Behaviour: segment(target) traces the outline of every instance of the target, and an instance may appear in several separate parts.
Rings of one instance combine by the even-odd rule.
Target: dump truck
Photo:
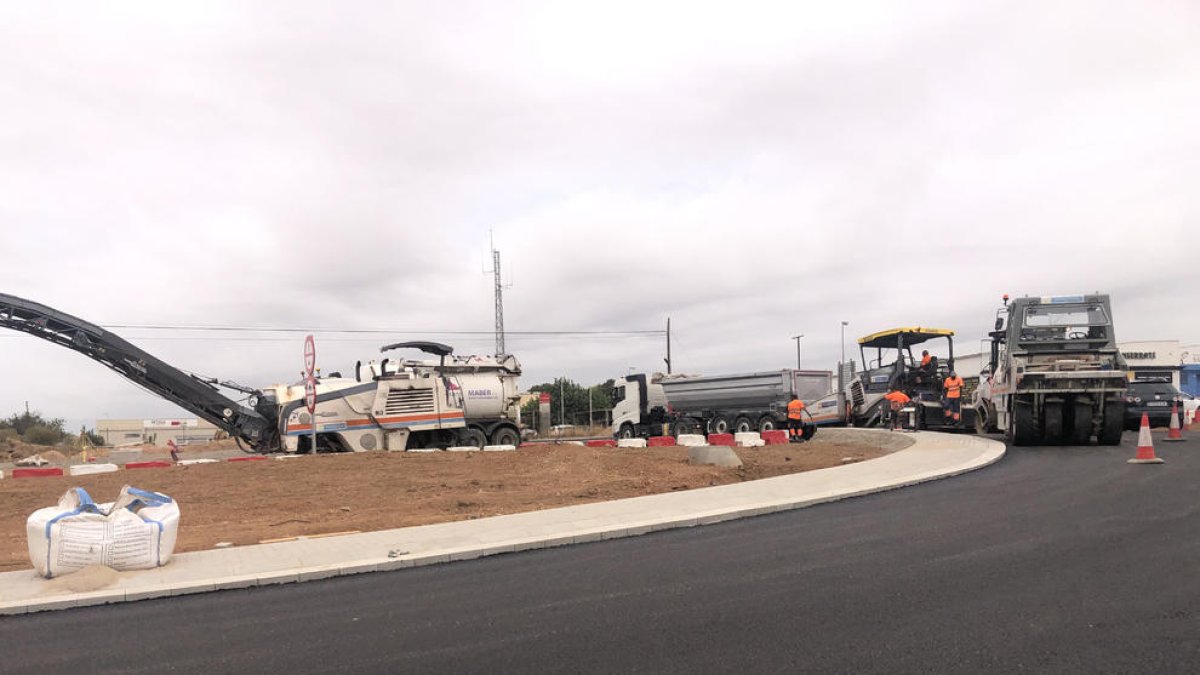
[[[188,373],[157,358],[100,326],[41,304],[0,293],[0,326],[23,332],[86,355],[138,385],[216,425],[231,435],[246,452],[286,452],[393,450],[455,446],[511,445],[519,443],[518,379],[522,371],[515,356],[456,356],[452,347],[434,342],[404,342],[383,346],[381,352],[412,348],[438,357],[430,360],[400,358],[356,363],[353,378],[334,373],[316,379],[316,412],[310,415],[305,404],[304,382],[254,388]],[[225,393],[221,388],[241,393],[239,399]]]
[[[1100,294],[1082,295],[1014,298],[1003,296],[1003,306],[998,310],[990,337],[990,357],[985,380],[981,382],[973,397],[977,429],[981,431],[1001,431],[1012,445],[1054,444],[1085,445],[1095,437],[1100,445],[1119,445],[1123,428],[1125,390],[1129,379],[1129,370],[1117,346],[1109,295]]]
[[[674,374],[630,374],[615,381],[612,431],[616,438],[626,438],[695,433],[725,433],[773,430],[786,427],[786,406],[794,394],[807,403],[828,394],[832,380],[831,371],[784,369],[771,371],[709,376]]]

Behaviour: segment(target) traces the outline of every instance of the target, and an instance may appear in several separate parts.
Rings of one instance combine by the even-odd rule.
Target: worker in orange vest
[[[923,369],[927,369],[932,361],[932,357],[927,350],[922,350],[922,358],[919,366]]]
[[[944,407],[944,415],[947,420],[952,419],[957,424],[961,418],[961,398],[964,381],[953,370],[943,382],[943,387],[945,395],[946,403]]]
[[[787,406],[787,423],[789,434],[789,442],[796,442],[802,440],[803,436],[803,430],[802,413],[806,405],[799,400],[797,395],[793,394],[790,401]]]
[[[901,390],[893,390],[883,396],[890,403],[890,429],[895,430],[899,421],[899,411],[912,399]]]

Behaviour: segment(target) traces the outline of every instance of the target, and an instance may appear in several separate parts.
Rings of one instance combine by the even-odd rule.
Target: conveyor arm
[[[224,395],[215,387],[158,359],[116,335],[86,321],[43,305],[10,295],[0,293],[0,326],[27,333],[81,353],[115,371],[135,383],[199,416],[234,436],[247,442],[256,450],[265,452],[278,448],[279,434],[275,421],[276,405],[259,394],[255,397],[256,408],[250,408]]]

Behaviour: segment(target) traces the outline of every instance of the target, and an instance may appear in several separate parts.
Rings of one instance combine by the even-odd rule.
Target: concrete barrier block
[[[768,430],[770,431],[765,431],[760,434],[763,441],[768,445],[774,445],[789,444],[787,431],[783,430]]]
[[[488,445],[483,447],[483,451],[487,452],[491,452],[512,451],[516,450],[516,445]]]
[[[759,447],[766,444],[758,432],[740,432],[734,434],[735,444],[740,447]]]
[[[406,452],[427,453],[439,452],[443,451],[439,448],[409,448]]]
[[[647,440],[640,438],[627,438],[625,439],[620,439],[617,443],[617,447],[624,448],[647,448]]]
[[[124,465],[124,469],[138,469],[161,468],[171,467],[173,463],[166,461],[146,461],[144,462],[129,462]]]
[[[480,451],[481,447],[471,446],[453,446],[447,448],[447,451],[454,452],[469,452]]]
[[[707,439],[708,445],[734,447],[734,438],[733,434],[708,434]]]
[[[63,468],[57,467],[42,467],[40,468],[13,468],[11,472],[12,479],[21,478],[44,477],[64,476]]]
[[[607,439],[603,439],[599,440],[590,440],[586,442],[586,447],[617,447],[617,443],[615,440]]]
[[[177,464],[181,466],[186,466],[202,464],[219,463],[219,460],[210,458],[201,458],[197,459],[192,459],[180,460]],[[277,459],[281,459],[283,457],[277,457]]]
[[[705,446],[708,445],[707,440],[704,435],[698,434],[680,434],[677,439],[677,445],[691,447]]]
[[[116,464],[106,463],[104,464],[87,464],[75,465],[68,467],[68,474],[72,476],[100,474],[119,471],[119,467]]]
[[[258,455],[253,456],[235,457],[230,457],[225,460],[231,462],[241,462],[262,461],[270,459],[266,456]]]
[[[299,458],[308,456],[310,455],[304,455],[293,453],[288,453],[274,456],[274,459],[279,460],[283,460]],[[203,461],[201,460],[189,460],[192,461]],[[184,462],[180,462],[181,464]]]
[[[736,467],[741,466],[742,462],[731,446],[694,446],[689,448],[689,464],[696,465],[714,465],[724,467]]]
[[[655,437],[650,437],[647,441],[647,447],[672,447],[676,446],[676,439],[671,436],[657,436]]]

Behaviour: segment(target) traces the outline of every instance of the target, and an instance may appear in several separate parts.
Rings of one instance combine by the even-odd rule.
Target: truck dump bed
[[[801,400],[812,401],[829,393],[833,374],[828,371],[800,370],[786,370],[713,376],[669,376],[662,379],[661,384],[670,405],[677,411],[686,413],[707,410],[740,410],[763,409],[786,403],[794,392]]]

